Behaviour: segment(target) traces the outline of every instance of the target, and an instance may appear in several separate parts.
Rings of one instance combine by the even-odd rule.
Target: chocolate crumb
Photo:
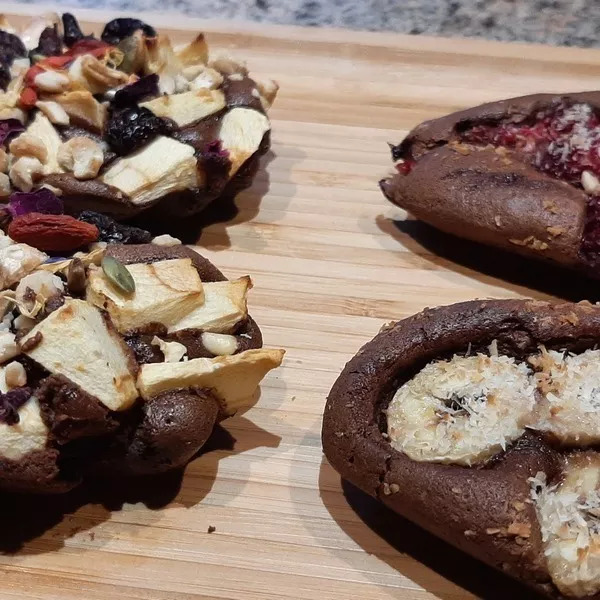
[[[210,525],[207,530],[207,533],[211,534],[212,533],[216,531],[216,527],[212,525]]]

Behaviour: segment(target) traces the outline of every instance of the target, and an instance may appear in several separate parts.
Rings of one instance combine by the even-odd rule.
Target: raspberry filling
[[[531,120],[517,123],[483,124],[474,126],[462,133],[461,138],[465,142],[479,144],[490,144],[507,148],[516,151],[542,172],[584,189],[589,195],[585,226],[580,248],[581,255],[592,264],[600,263],[600,118],[589,105],[581,103],[570,105],[559,103],[546,110],[538,112]]]

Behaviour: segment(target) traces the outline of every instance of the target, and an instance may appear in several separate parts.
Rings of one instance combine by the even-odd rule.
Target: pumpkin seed
[[[101,263],[103,271],[107,278],[119,289],[124,293],[131,294],[135,291],[135,281],[127,268],[121,262],[110,256],[104,256]]]

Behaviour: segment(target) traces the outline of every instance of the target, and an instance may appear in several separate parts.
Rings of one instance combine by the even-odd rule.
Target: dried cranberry
[[[62,54],[63,44],[57,29],[56,25],[53,27],[48,27],[43,30],[39,37],[38,47],[31,51],[29,56],[36,55],[53,56]]]
[[[112,45],[116,45],[123,39],[131,35],[138,30],[142,30],[145,36],[150,37],[154,37],[157,35],[155,29],[149,25],[138,19],[130,18],[117,18],[106,24],[101,36],[102,40]]]
[[[231,162],[229,158],[229,152],[223,148],[220,140],[215,140],[208,143],[201,152],[197,153],[197,158],[201,163],[206,176],[205,190],[208,194],[217,193],[221,191],[228,179],[229,171],[231,167]]]
[[[71,47],[75,43],[85,37],[81,29],[75,16],[69,13],[64,13],[62,16],[63,27],[64,31],[64,42],[66,46]]]
[[[15,57],[23,57],[27,56],[27,50],[21,39],[17,36],[4,30],[0,30],[0,48],[2,56],[10,60],[10,64]]]
[[[146,108],[136,106],[112,113],[106,126],[104,137],[106,141],[117,154],[124,155],[131,153],[151,141],[157,136],[169,132],[170,128],[165,120],[155,115]]]
[[[95,225],[100,232],[99,241],[110,243],[133,244],[137,244],[150,243],[153,234],[143,229],[122,224],[107,216],[93,211],[83,211],[77,219]]]
[[[397,171],[402,174],[405,175],[409,174],[415,164],[415,160],[405,160],[402,162],[400,162],[395,165]]]
[[[118,108],[123,108],[134,105],[150,97],[154,97],[159,95],[159,90],[158,86],[159,78],[157,74],[151,74],[141,78],[137,81],[124,87],[116,92],[112,102],[113,107]]]
[[[30,388],[26,387],[19,387],[4,393],[0,393],[0,422],[3,422],[9,425],[16,425],[20,420],[18,412],[19,408],[24,405],[31,396],[32,392]]]

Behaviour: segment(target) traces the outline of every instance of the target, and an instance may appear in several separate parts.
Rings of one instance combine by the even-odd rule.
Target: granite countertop
[[[522,41],[583,47],[600,46],[597,25],[600,21],[600,3],[593,0],[60,0],[61,9],[80,7],[129,11],[136,15],[143,11],[166,11],[205,18],[224,18],[272,23],[312,26],[330,26],[371,30],[384,30],[415,34],[474,37],[510,41]],[[20,0],[24,3],[33,4],[36,0]]]

